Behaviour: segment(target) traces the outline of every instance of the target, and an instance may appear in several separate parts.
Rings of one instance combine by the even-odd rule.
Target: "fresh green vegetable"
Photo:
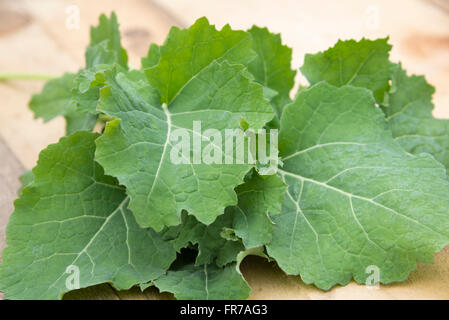
[[[389,61],[389,39],[340,41],[328,51],[306,55],[301,71],[310,83],[293,94],[295,72],[291,67],[292,50],[281,43],[280,36],[258,26],[246,31],[232,30],[228,25],[218,30],[203,17],[186,30],[173,27],[163,45],[151,44],[140,71],[129,69],[126,51],[121,47],[117,19],[113,13],[109,18],[101,15],[99,25],[91,30],[91,41],[86,52],[86,66],[77,73],[50,80],[39,94],[33,96],[30,106],[35,115],[47,121],[63,115],[67,122],[67,136],[42,151],[37,166],[22,176],[22,187],[7,229],[7,248],[3,251],[0,269],[0,290],[10,299],[58,299],[71,290],[108,282],[118,289],[155,286],[182,299],[246,299],[251,290],[238,268],[246,255],[258,255],[276,261],[281,269],[325,290],[352,280],[367,284],[368,270],[378,269],[378,282],[385,283],[404,280],[419,262],[432,263],[433,254],[449,244],[448,120],[433,119],[431,97],[434,90],[423,77],[407,75],[400,64]],[[189,133],[188,141],[197,139],[209,149],[198,158],[191,145],[185,150],[171,136],[177,130]],[[246,132],[241,138],[225,136],[229,130]],[[105,125],[101,133],[91,133],[97,121]],[[229,150],[220,154],[220,144],[233,142]],[[259,154],[269,150],[269,162]],[[265,135],[251,135],[272,127]],[[204,155],[215,160],[209,163],[201,160]],[[238,150],[249,150],[243,157],[238,156]]]

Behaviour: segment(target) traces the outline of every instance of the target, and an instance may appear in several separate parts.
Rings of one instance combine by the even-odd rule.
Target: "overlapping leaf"
[[[400,66],[395,73],[392,80],[393,82],[392,88],[389,94],[389,102],[388,107],[383,107],[390,128],[394,137],[406,151],[414,154],[427,153],[431,154],[447,168],[449,168],[449,121],[442,119],[435,119],[432,115],[433,106],[432,101],[432,95],[435,89],[421,76],[408,76]]]
[[[372,91],[377,102],[382,103],[384,99],[385,92],[388,91],[391,75],[395,67],[388,59],[391,46],[387,42],[388,39],[381,39],[373,40],[363,39],[359,41],[352,40],[342,41],[338,41],[336,45],[325,51],[314,54],[306,54],[304,64],[300,69],[311,85],[324,80],[329,83],[337,86],[350,85],[367,88]]]
[[[440,250],[449,243],[449,186],[444,167],[427,154],[413,156],[405,152],[393,139],[380,109],[374,107],[375,102],[369,90],[347,86],[337,88],[325,83],[320,83],[300,93],[294,102],[286,107],[281,119],[280,152],[284,165],[280,172],[288,186],[287,196],[284,202],[282,214],[272,217],[276,224],[272,242],[268,247],[268,252],[278,263],[284,271],[290,274],[300,274],[305,283],[313,283],[326,290],[337,284],[346,284],[353,278],[363,284],[366,278],[365,269],[370,266],[378,266],[382,283],[404,280],[415,267],[418,261],[429,263],[433,260],[433,253]]]
[[[256,57],[255,52],[251,49],[252,45],[251,38],[249,34],[243,31],[235,31],[231,29],[229,25],[224,26],[221,30],[217,30],[212,24],[211,26],[206,18],[199,18],[189,29],[180,29],[176,27],[171,28],[170,32],[164,44],[157,51],[153,45],[153,50],[149,50],[150,56],[143,65],[152,66],[145,70],[149,81],[161,94],[161,103],[169,104],[182,91],[183,87],[196,78],[202,70],[209,66],[215,61],[220,62],[225,60],[231,64],[239,64],[246,65]]]
[[[96,117],[91,115],[81,114],[76,111],[75,105],[72,94],[72,90],[74,83],[75,75],[70,73],[66,73],[62,77],[50,80],[45,85],[42,91],[38,94],[33,95],[29,105],[30,109],[33,111],[36,118],[41,118],[45,121],[48,121],[58,116],[64,116],[66,120],[66,133],[70,134],[77,131],[84,130],[92,130],[96,122]]]
[[[275,90],[277,94],[272,101],[278,117],[280,116],[283,106],[291,101],[289,96],[290,92],[294,85],[295,71],[291,69],[292,49],[282,44],[280,35],[276,34],[270,33],[267,28],[261,28],[254,26],[248,31],[252,38],[252,49],[256,52],[257,56],[248,66],[249,71],[254,75],[256,81],[269,88]]]
[[[235,151],[229,156],[215,139],[202,134],[208,129],[218,129],[224,142],[226,130],[239,128],[243,118],[251,129],[259,129],[275,115],[264,96],[262,87],[248,79],[244,67],[239,65],[231,65],[226,62],[220,63],[214,61],[188,82],[168,105],[160,105],[158,93],[144,80],[137,81],[122,73],[115,77],[108,77],[108,87],[103,89],[99,110],[118,119],[108,123],[104,135],[98,139],[96,158],[109,174],[118,178],[121,184],[125,185],[131,198],[130,206],[140,225],[160,230],[165,226],[179,225],[181,211],[186,210],[202,223],[209,224],[222,214],[225,207],[236,204],[237,197],[233,189],[242,182],[251,165],[238,163]],[[189,141],[197,134],[217,152],[223,151],[220,162],[209,164],[195,162],[191,153],[186,164],[176,164],[171,157],[179,152],[173,145],[170,136],[173,130],[183,129],[190,134]],[[201,122],[201,132],[194,131],[193,124],[195,120]]]
[[[128,68],[128,58],[126,50],[121,45],[121,36],[119,30],[119,26],[116,15],[113,11],[109,18],[103,14],[99,17],[99,25],[96,27],[92,27],[90,31],[90,43],[86,51],[86,68],[90,68],[99,65],[110,65],[116,63],[124,68]]]
[[[269,214],[277,214],[281,212],[281,206],[285,191],[285,185],[279,177],[275,175],[264,177],[260,176],[255,172],[251,172],[245,179],[245,183],[236,188],[238,199],[237,205],[226,208],[225,213],[217,218],[213,223],[208,226],[197,221],[193,216],[189,216],[185,211],[182,217],[182,221],[179,226],[171,227],[164,231],[164,237],[171,240],[178,252],[183,248],[189,247],[189,243],[198,246],[198,255],[195,261],[196,266],[215,262],[219,267],[237,260],[237,255],[242,251],[270,243],[274,226]]]
[[[106,70],[117,71],[126,71],[128,68],[128,63],[127,52],[121,47],[121,37],[116,15],[113,11],[109,19],[104,15],[100,15],[99,26],[91,28],[90,36],[91,40],[85,54],[86,62],[86,67],[78,73],[74,81],[74,87],[72,91],[73,98],[76,104],[76,111],[81,115],[97,115],[96,107],[100,96],[99,90],[104,84],[103,74]]]
[[[254,174],[243,184],[237,187],[236,190],[238,197],[238,201],[237,205],[228,207],[225,214],[233,216],[232,226],[230,226],[238,237],[242,239],[243,243],[247,249],[262,246],[271,242],[274,224],[271,220],[270,216],[275,215],[281,212],[281,205],[284,198],[286,187],[283,181],[276,175],[264,177]]]

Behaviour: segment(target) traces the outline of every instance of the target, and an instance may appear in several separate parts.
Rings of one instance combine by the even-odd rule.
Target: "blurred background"
[[[206,0],[90,0],[0,0],[0,73],[31,73],[59,75],[67,71],[75,72],[84,65],[84,52],[89,40],[89,27],[97,23],[99,14],[115,11],[119,19],[123,45],[128,50],[131,66],[139,69],[141,56],[146,55],[150,42],[162,44],[171,26],[187,27],[200,17],[205,16],[219,28],[228,23],[235,29],[248,29],[254,24],[268,27],[272,32],[281,33],[283,42],[293,48],[293,66],[296,70],[302,65],[304,54],[324,50],[331,46],[339,39],[375,38],[389,36],[393,49],[391,54],[394,61],[401,61],[409,73],[424,74],[429,82],[436,87],[434,116],[441,118],[449,118],[449,0],[228,0],[224,1]],[[33,168],[41,150],[64,135],[64,122],[62,118],[45,124],[40,120],[35,120],[27,105],[32,94],[41,91],[44,81],[9,81],[0,83],[0,250],[3,246],[4,230],[19,184],[17,178],[25,168]],[[436,264],[422,268],[413,273],[407,283],[388,286],[378,291],[370,291],[353,283],[345,288],[336,288],[329,292],[323,292],[301,282],[298,277],[289,277],[279,271],[276,266],[257,259],[245,261],[243,268],[245,276],[254,289],[251,298],[267,299],[296,298],[351,298],[449,298],[449,250],[445,253],[437,255]],[[307,83],[299,74],[296,83]],[[126,298],[126,293],[118,298]]]

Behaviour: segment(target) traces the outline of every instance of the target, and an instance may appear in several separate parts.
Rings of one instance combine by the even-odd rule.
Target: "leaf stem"
[[[57,77],[56,75],[46,74],[37,74],[17,73],[0,73],[0,81],[17,80],[49,80],[53,79]]]

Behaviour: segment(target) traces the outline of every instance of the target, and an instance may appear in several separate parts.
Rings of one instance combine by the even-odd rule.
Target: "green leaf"
[[[128,68],[128,59],[126,51],[121,45],[121,38],[116,15],[113,11],[109,18],[103,14],[99,17],[99,25],[96,27],[91,27],[90,34],[90,43],[86,51],[86,68],[90,68],[100,64],[112,64],[117,63],[124,68]]]
[[[292,49],[282,44],[280,35],[276,34],[270,33],[267,28],[261,28],[254,26],[248,30],[252,37],[252,47],[258,56],[248,66],[249,71],[253,74],[257,82],[278,92],[278,95],[273,98],[272,102],[279,118],[283,107],[291,101],[289,96],[290,92],[294,85],[295,71],[291,69]]]
[[[230,214],[225,214],[218,217],[213,223],[208,226],[199,222],[193,217],[184,212],[182,215],[181,225],[173,227],[168,232],[176,236],[172,242],[175,248],[179,253],[182,248],[186,248],[189,244],[198,245],[198,255],[195,261],[195,265],[211,264],[217,257],[219,260],[218,264],[220,265],[235,261],[239,252],[245,249],[241,241],[232,241],[224,238],[221,234],[224,228],[228,228],[232,226],[233,216]]]
[[[117,184],[116,179],[104,175],[102,169],[94,160],[96,133],[78,132],[49,147],[41,152],[37,166],[33,170],[34,182],[23,190],[22,195],[15,203],[15,210],[10,219],[7,231],[7,247],[3,253],[0,268],[0,289],[8,299],[52,299],[61,298],[63,294],[72,289],[67,283],[76,286],[76,281],[70,282],[70,277],[79,269],[79,287],[85,287],[110,281],[117,289],[127,289],[136,284],[153,280],[166,272],[175,257],[175,252],[170,243],[163,241],[160,236],[150,229],[143,229],[138,226],[131,212],[127,209],[128,199],[123,188]]]
[[[95,125],[96,121],[96,117],[90,116],[84,113],[80,113],[75,110],[75,105],[72,96],[72,90],[74,83],[75,75],[70,73],[65,73],[62,77],[50,80],[45,85],[42,91],[38,94],[34,94],[29,104],[30,109],[33,111],[36,118],[41,118],[46,122],[58,116],[64,116],[66,120],[66,133],[70,134],[76,131],[82,130],[91,131]]]
[[[36,118],[41,118],[46,122],[58,116],[63,116],[73,111],[74,111],[74,105],[71,96],[71,92],[75,75],[70,73],[65,73],[62,77],[50,80],[46,83],[42,91],[38,94],[33,95],[29,104],[30,109],[33,111]]]
[[[403,69],[399,67],[394,75],[392,82],[392,88],[389,94],[389,106],[382,108],[386,116],[389,125],[395,139],[407,151],[413,154],[428,153],[432,155],[447,168],[449,168],[449,121],[442,119],[435,119],[432,115],[433,106],[432,101],[432,96],[435,90],[432,86],[427,83],[424,77],[413,75],[409,77]]]
[[[185,265],[173,271],[168,271],[168,273],[155,281],[155,285],[160,291],[173,293],[177,299],[188,300],[186,299],[197,300],[224,300],[247,299],[251,290],[247,283],[241,275],[236,269],[236,264],[234,263],[221,268],[213,264],[200,266],[195,266],[192,264]]]
[[[118,178],[121,184],[125,185],[131,198],[130,207],[140,225],[151,227],[160,232],[164,226],[179,225],[181,211],[186,210],[204,224],[210,224],[223,212],[225,207],[236,204],[238,199],[233,189],[243,182],[243,178],[252,166],[246,163],[238,164],[235,157],[237,152],[233,152],[232,159],[228,153],[224,152],[226,162],[208,164],[194,160],[191,153],[186,164],[175,164],[171,159],[171,154],[179,152],[173,146],[169,136],[175,129],[185,129],[192,136],[198,136],[219,153],[222,149],[211,138],[204,136],[203,132],[210,128],[219,130],[223,141],[226,129],[239,129],[242,117],[247,122],[249,127],[256,130],[262,128],[274,115],[271,107],[263,95],[263,87],[246,78],[246,71],[243,66],[212,62],[187,83],[169,105],[160,106],[158,93],[145,80],[132,79],[124,74],[108,78],[108,87],[102,89],[98,110],[118,119],[107,123],[104,135],[97,140],[97,149],[96,158],[109,174]],[[201,121],[201,133],[194,131],[193,121]]]
[[[369,90],[348,86],[337,88],[325,83],[321,83],[301,92],[293,103],[287,106],[282,114],[279,147],[284,166],[279,171],[288,186],[286,199],[283,204],[282,214],[272,217],[276,225],[271,244],[267,247],[269,255],[275,259],[283,270],[289,274],[300,274],[305,283],[315,283],[319,288],[328,289],[336,284],[347,284],[353,277],[357,282],[364,283],[369,275],[364,273],[368,266],[379,267],[380,282],[403,281],[416,266],[418,261],[429,263],[433,261],[433,253],[440,250],[449,243],[449,186],[444,167],[427,154],[413,156],[405,152],[393,139],[387,123],[380,109],[374,107],[375,102]]]
[[[74,87],[72,91],[72,96],[76,106],[76,111],[80,114],[86,114],[95,115],[99,113],[97,110],[97,105],[100,98],[100,89],[105,86],[105,81],[104,74],[108,71],[116,74],[120,71],[124,72],[125,70],[117,65],[98,65],[88,69],[82,70],[78,73],[74,81]]]
[[[97,119],[96,114],[96,107],[99,97],[99,90],[102,83],[95,82],[95,78],[99,73],[99,71],[110,70],[117,67],[125,70],[128,68],[126,51],[121,47],[119,30],[117,20],[115,13],[111,13],[111,17],[107,18],[105,15],[101,15],[99,25],[91,28],[91,40],[86,52],[86,69],[81,70],[76,74],[65,73],[61,78],[50,80],[45,86],[41,93],[33,96],[30,104],[30,108],[35,114],[35,118],[40,117],[47,121],[61,115],[66,118],[66,135],[83,130],[90,131],[94,128]]]
[[[219,62],[226,60],[231,64],[237,63],[246,65],[255,58],[255,53],[251,50],[252,44],[250,35],[243,31],[233,31],[228,24],[219,31],[204,18],[199,18],[189,29],[180,29],[176,27],[172,27],[168,36],[165,42],[154,55],[149,60],[149,65],[153,64],[158,60],[157,64],[145,70],[148,79],[152,86],[159,90],[161,94],[161,103],[170,104],[188,83],[196,79],[202,70],[209,66],[215,61]]]
[[[352,85],[358,87],[368,88],[373,92],[377,102],[382,103],[384,99],[384,94],[389,90],[389,81],[394,70],[395,66],[388,60],[391,47],[387,42],[389,38],[373,40],[363,39],[359,41],[351,40],[343,41],[339,40],[335,46],[325,51],[314,54],[306,54],[304,64],[300,70],[312,85],[323,80],[335,86]]]
[[[178,252],[190,244],[198,245],[198,255],[194,265],[210,264],[216,259],[218,267],[236,261],[237,256],[240,252],[250,248],[261,246],[270,242],[273,230],[273,223],[268,215],[280,213],[286,187],[282,179],[275,175],[263,177],[254,172],[245,178],[245,183],[235,189],[238,196],[238,205],[226,208],[225,213],[217,218],[213,223],[207,226],[199,222],[192,216],[188,216],[186,212],[183,213],[181,224],[164,231],[165,237],[171,238],[175,248]]]
[[[246,248],[251,248],[261,246],[271,242],[274,224],[271,220],[270,215],[280,214],[282,202],[284,198],[286,187],[282,179],[275,175],[263,177],[255,173],[243,184],[236,188],[236,192],[238,196],[238,205],[226,208],[225,215],[230,215],[233,217],[232,228],[237,236],[241,238]]]

